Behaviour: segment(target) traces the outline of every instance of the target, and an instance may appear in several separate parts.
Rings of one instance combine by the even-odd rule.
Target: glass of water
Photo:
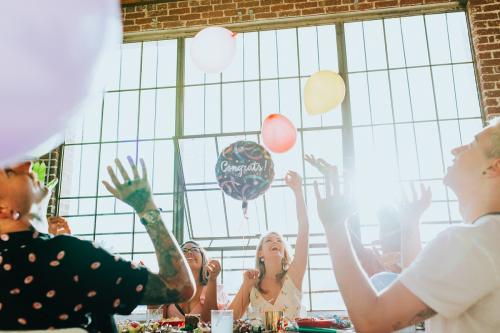
[[[233,310],[211,310],[211,333],[233,333]]]

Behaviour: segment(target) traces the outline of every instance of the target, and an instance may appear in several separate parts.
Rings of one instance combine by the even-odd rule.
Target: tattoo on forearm
[[[174,288],[183,288],[187,279],[180,278],[179,274],[183,269],[186,270],[186,267],[182,267],[184,263],[182,255],[176,244],[167,230],[159,213],[150,216],[150,219],[147,224],[146,228],[156,250],[160,271],[160,275],[164,278],[168,285]]]
[[[181,302],[183,298],[180,291],[176,289],[171,289],[166,287],[165,283],[161,279],[161,278],[153,274],[150,274],[142,299],[142,304],[153,304],[174,303]]]
[[[151,197],[151,193],[146,189],[138,189],[126,197],[124,199],[124,203],[125,202],[134,208],[135,211],[139,213],[143,212],[145,208],[149,198]]]
[[[404,323],[400,321],[396,322],[393,326],[393,330],[397,330],[413,325],[426,320],[436,315],[436,313],[432,308],[428,307],[416,314],[411,320],[406,323]]]

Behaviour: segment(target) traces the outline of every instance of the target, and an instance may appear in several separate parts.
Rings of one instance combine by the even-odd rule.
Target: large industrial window
[[[153,270],[157,269],[153,248],[145,231],[132,212],[107,194],[99,181],[108,178],[104,168],[116,158],[128,155],[144,157],[149,168],[157,203],[163,209],[167,225],[172,230],[174,222],[185,238],[195,239],[208,248],[212,256],[223,260],[222,282],[231,296],[240,286],[243,269],[253,268],[256,242],[266,230],[280,231],[293,246],[297,230],[293,193],[284,184],[283,177],[288,169],[299,171],[303,178],[310,223],[311,240],[310,261],[303,287],[305,307],[310,310],[341,310],[345,308],[335,283],[321,225],[317,216],[312,183],[322,178],[318,172],[304,163],[302,156],[306,153],[322,157],[344,169],[354,169],[358,178],[357,197],[361,212],[361,239],[368,246],[378,238],[378,223],[374,215],[377,206],[395,199],[401,184],[406,188],[411,180],[432,186],[433,202],[423,218],[422,231],[424,243],[449,224],[459,221],[456,198],[441,184],[445,169],[451,160],[450,148],[468,140],[482,124],[465,14],[452,13],[245,33],[237,34],[238,51],[234,63],[221,74],[202,74],[190,61],[190,39],[124,44],[115,64],[109,71],[109,84],[102,102],[89,109],[77,130],[69,131],[64,149],[59,206],[59,214],[67,217],[76,236],[91,239],[130,259],[141,260]],[[260,128],[263,118],[272,113],[280,113],[288,117],[298,128],[297,144],[286,154],[273,154],[276,176],[273,186],[261,197],[249,203],[249,220],[243,219],[241,203],[223,195],[216,183],[214,171],[218,153],[232,142],[243,139],[260,142]],[[303,87],[310,74],[322,69],[338,71],[346,78],[348,93],[342,106],[323,116],[309,116],[303,105]],[[179,204],[181,218],[174,219],[174,197]]]

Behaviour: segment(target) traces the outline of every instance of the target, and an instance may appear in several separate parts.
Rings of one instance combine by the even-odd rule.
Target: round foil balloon
[[[228,195],[235,199],[244,201],[242,206],[246,217],[247,201],[254,199],[264,193],[270,186],[274,178],[274,164],[268,151],[260,145],[251,141],[238,141],[225,148],[219,157],[215,168],[216,178],[221,189]]]
[[[230,65],[234,58],[236,51],[236,34],[222,27],[208,27],[197,33],[192,42],[191,51],[191,57],[196,66],[202,71],[209,73],[216,73],[221,72]]]
[[[9,15],[4,15],[0,21],[0,28],[3,32],[0,56],[0,116],[2,127],[0,134],[0,166],[17,162],[24,159],[24,155],[42,145],[64,130],[67,124],[88,100],[92,94],[99,95],[104,88],[106,70],[102,70],[108,57],[109,51],[114,47],[119,50],[121,42],[121,27],[119,3],[114,0],[86,0],[84,1],[53,1],[49,2],[33,1],[28,5],[21,1],[12,1],[4,3],[2,9]]]
[[[262,127],[262,135],[263,141],[266,147],[273,152],[278,153],[283,153],[291,149],[295,145],[297,133],[296,129],[292,122],[287,118],[279,114],[270,114],[264,121]]]
[[[307,81],[304,90],[304,101],[307,112],[312,115],[317,115],[330,111],[339,105],[344,99],[346,90],[344,81],[340,75],[332,71],[319,71],[312,75]]]

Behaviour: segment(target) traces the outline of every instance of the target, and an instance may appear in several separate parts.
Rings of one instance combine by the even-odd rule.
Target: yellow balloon
[[[346,88],[345,89],[345,84],[342,78],[338,73],[331,71],[320,71],[313,74],[307,81],[304,90],[304,101],[307,112],[312,115],[319,115],[330,111],[339,105],[344,100]]]

